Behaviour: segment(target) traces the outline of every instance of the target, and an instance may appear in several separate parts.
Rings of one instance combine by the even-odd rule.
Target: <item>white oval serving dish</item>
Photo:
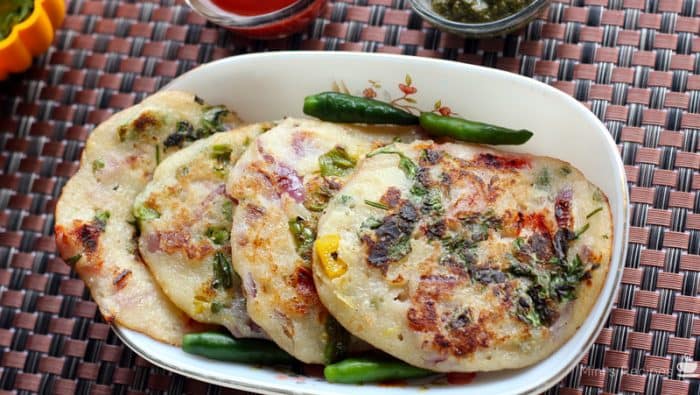
[[[525,128],[535,131],[534,137],[524,145],[504,149],[554,157],[570,162],[607,194],[612,209],[614,225],[612,262],[604,287],[586,322],[566,344],[548,358],[528,368],[490,373],[478,373],[469,384],[456,385],[436,384],[398,386],[366,385],[361,386],[330,384],[321,379],[296,375],[269,368],[213,361],[184,353],[178,348],[163,344],[128,329],[114,328],[124,343],[144,358],[165,369],[200,380],[224,386],[262,393],[327,394],[356,394],[359,389],[364,395],[383,394],[510,394],[540,392],[557,383],[575,366],[597,337],[611,308],[620,280],[627,240],[628,194],[623,166],[616,147],[604,125],[582,105],[562,92],[531,79],[502,71],[453,62],[423,58],[380,54],[329,52],[275,52],[231,57],[201,66],[175,79],[165,89],[190,91],[211,103],[228,105],[248,122],[279,119],[284,116],[301,116],[304,96],[336,88],[358,95],[374,95],[381,100],[397,100],[401,103],[429,111],[437,108],[458,113],[462,117],[518,129]]]

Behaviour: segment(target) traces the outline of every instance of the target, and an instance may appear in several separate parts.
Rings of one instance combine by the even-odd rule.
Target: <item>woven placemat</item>
[[[303,33],[281,40],[260,43],[236,37],[207,23],[180,1],[95,1],[73,0],[68,3],[68,16],[51,49],[27,72],[0,84],[0,386],[0,390],[18,393],[237,393],[169,373],[148,363],[123,346],[101,318],[84,285],[56,255],[52,231],[56,199],[68,177],[76,171],[82,145],[93,126],[120,109],[130,106],[198,64],[240,53],[269,50],[296,49],[374,51],[443,58],[500,68],[550,83],[586,104],[605,123],[619,147],[628,177],[632,205],[630,239],[621,289],[605,329],[581,362],[559,385],[548,391],[553,394],[641,393],[650,394],[700,394],[700,368],[691,364],[700,359],[700,300],[698,293],[700,262],[700,77],[700,3],[696,0],[576,0],[555,3],[518,35],[486,40],[467,40],[437,31],[422,21],[404,0],[363,0],[330,2],[324,14]]]

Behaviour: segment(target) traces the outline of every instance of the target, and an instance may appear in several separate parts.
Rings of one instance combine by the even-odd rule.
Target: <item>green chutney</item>
[[[534,0],[432,0],[432,6],[435,11],[447,19],[458,22],[469,23],[480,23],[498,20],[515,13],[531,3]]]

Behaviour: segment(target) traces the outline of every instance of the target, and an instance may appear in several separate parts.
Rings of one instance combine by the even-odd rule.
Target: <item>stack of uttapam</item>
[[[411,127],[369,127],[291,118],[243,126],[231,110],[211,105],[188,93],[166,91],[114,116],[91,133],[82,156],[81,167],[65,187],[56,209],[56,242],[62,256],[85,281],[106,320],[177,346],[186,333],[224,327],[235,337],[269,339],[303,363],[329,364],[341,338],[359,350],[375,348],[410,364],[437,372],[471,372],[523,367],[544,359],[571,337],[589,313],[604,283],[611,257],[611,212],[605,195],[572,166],[560,160],[499,151],[477,145],[427,140]]]

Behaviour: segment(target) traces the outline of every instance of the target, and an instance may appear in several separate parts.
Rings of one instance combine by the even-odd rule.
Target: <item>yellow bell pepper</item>
[[[326,275],[332,279],[336,278],[345,274],[348,268],[346,263],[336,255],[339,247],[340,241],[339,235],[333,234],[323,236],[317,239],[315,243],[315,250]]]
[[[55,30],[60,26],[64,19],[66,10],[64,0],[34,0],[34,10],[26,19],[13,27],[9,35],[4,40],[0,40],[0,80],[5,79],[9,73],[26,71],[31,65],[33,56],[39,55],[47,50],[54,38]]]

